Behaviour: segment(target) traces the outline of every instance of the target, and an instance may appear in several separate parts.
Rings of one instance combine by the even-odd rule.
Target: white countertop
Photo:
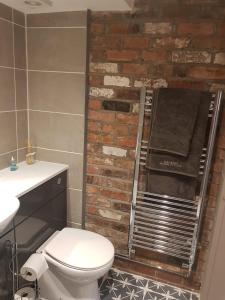
[[[40,161],[36,161],[33,165],[29,165],[24,162],[17,164],[18,168],[16,171],[12,171],[8,168],[0,170],[0,200],[3,197],[7,198],[12,197],[16,197],[18,198],[23,195],[35,188],[39,186],[43,183],[56,176],[62,172],[68,169],[68,165],[48,162]]]

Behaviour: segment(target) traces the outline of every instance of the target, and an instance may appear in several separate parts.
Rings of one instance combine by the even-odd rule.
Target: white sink
[[[0,234],[5,229],[12,220],[17,212],[19,208],[20,204],[19,200],[15,197],[8,197],[6,198],[2,197],[3,200],[0,200]]]

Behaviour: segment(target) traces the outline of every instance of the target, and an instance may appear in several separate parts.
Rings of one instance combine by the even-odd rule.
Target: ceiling
[[[131,10],[134,2],[134,0],[0,0],[0,2],[14,8],[27,14],[36,13],[60,12],[63,11],[77,11],[89,9],[96,11],[124,11]]]

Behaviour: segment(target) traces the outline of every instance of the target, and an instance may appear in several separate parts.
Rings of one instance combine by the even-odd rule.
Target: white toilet
[[[89,231],[71,228],[65,228],[62,230],[57,232],[36,251],[45,257],[49,268],[38,281],[40,296],[41,299],[56,300],[73,300],[77,299],[88,300],[99,300],[100,298],[98,287],[98,279],[105,275],[108,272],[112,265],[114,260],[114,248],[111,242],[103,236]]]

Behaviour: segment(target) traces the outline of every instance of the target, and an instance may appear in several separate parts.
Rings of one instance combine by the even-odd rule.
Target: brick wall
[[[126,254],[127,248],[133,173],[139,105],[139,95],[140,87],[147,86],[152,88],[167,87],[180,87],[214,91],[219,88],[225,89],[225,21],[225,5],[223,1],[197,0],[159,0],[155,1],[141,0],[134,14],[104,13],[93,13],[91,20],[90,55],[90,74],[89,79],[90,91],[88,115],[87,184],[86,227],[110,238],[114,243],[117,253]],[[170,275],[163,271],[167,266],[149,257],[149,264],[153,266],[161,266],[162,271],[155,270],[121,262],[117,262],[121,267],[132,269],[159,279],[187,287],[198,289],[200,285],[202,272],[204,272],[204,262],[214,218],[216,199],[225,152],[225,122],[221,122],[218,136],[215,160],[212,170],[213,175],[210,184],[208,202],[205,215],[198,256],[194,272],[189,280],[185,280],[180,276]],[[225,120],[225,112],[222,119]]]

